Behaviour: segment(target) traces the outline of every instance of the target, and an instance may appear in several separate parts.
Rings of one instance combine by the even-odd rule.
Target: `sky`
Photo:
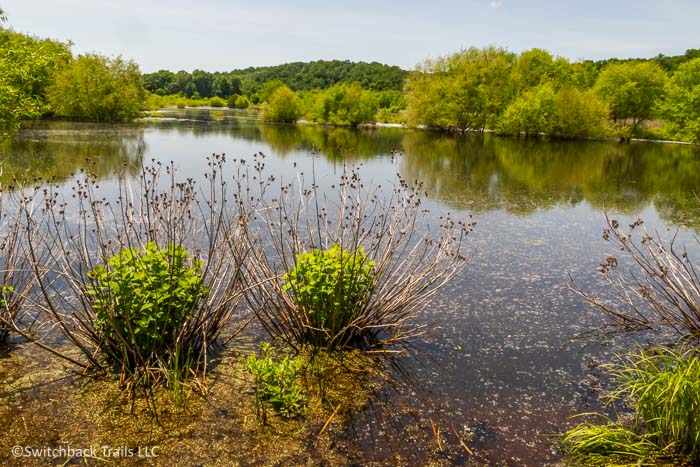
[[[338,2],[311,0],[279,1],[219,0],[0,0],[0,7],[6,11],[9,26],[20,32],[72,42],[74,53],[97,52],[110,56],[122,55],[137,62],[145,73],[161,69],[223,71],[253,66],[274,65],[296,61],[327,60],[375,61],[410,69],[423,60],[447,54],[466,47],[495,45],[516,52],[538,47],[571,60],[640,57],[683,54],[687,48],[700,48],[700,0],[597,0],[577,1],[527,0],[460,0],[434,1],[354,0]]]

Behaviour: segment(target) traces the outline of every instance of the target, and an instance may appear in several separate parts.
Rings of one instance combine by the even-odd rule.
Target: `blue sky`
[[[382,62],[410,69],[425,58],[443,55],[463,47],[497,45],[518,52],[538,46],[570,59],[666,55],[682,54],[687,48],[700,48],[700,0],[616,0],[560,1],[540,0],[382,1],[355,0],[339,2],[311,0],[281,1],[215,0],[0,0],[0,7],[6,10],[9,25],[19,31],[74,42],[74,52],[96,51],[111,56],[120,54],[139,63],[144,72],[166,69],[222,71],[236,68],[320,59],[344,59]]]

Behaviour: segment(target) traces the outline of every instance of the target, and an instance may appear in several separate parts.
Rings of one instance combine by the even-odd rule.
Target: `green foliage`
[[[127,121],[138,117],[146,97],[142,84],[139,68],[134,62],[125,61],[121,58],[110,59],[96,54],[88,54],[80,56],[68,66],[58,73],[54,84],[49,88],[48,95],[51,108],[60,116],[100,121]]]
[[[181,94],[190,98],[196,90],[202,97],[208,98],[215,96],[225,98],[233,94],[244,95],[249,98],[258,93],[268,82],[277,81],[297,91],[309,91],[315,89],[326,89],[338,83],[357,83],[365,89],[376,91],[390,90],[401,91],[406,72],[395,66],[390,66],[374,62],[370,63],[334,60],[332,61],[296,62],[277,66],[250,68],[222,73],[208,73],[198,69],[190,74],[182,70],[176,73],[164,70],[144,75],[144,85],[148,91],[155,93],[160,89],[167,94]],[[267,91],[267,96],[261,96],[256,103],[265,101],[271,92]]]
[[[603,425],[588,422],[584,422],[567,432],[562,441],[570,457],[580,461],[585,465],[636,464],[636,461],[649,459],[657,446],[643,436],[636,433],[615,423],[609,422]]]
[[[670,123],[670,136],[688,141],[700,142],[700,58],[696,58],[679,66],[677,70],[667,83],[665,89],[665,98],[660,106],[660,114]]]
[[[411,124],[443,128],[474,128],[482,129],[492,124],[495,119],[505,108],[512,97],[513,87],[510,78],[511,68],[516,56],[502,49],[491,47],[482,49],[472,48],[458,52],[449,56],[427,61],[407,78],[405,88],[405,95],[408,119]]]
[[[626,461],[651,461],[657,458],[673,458],[696,464],[700,461],[700,375],[700,359],[695,351],[691,350],[683,354],[663,348],[628,357],[619,364],[611,366],[611,372],[617,383],[617,388],[607,396],[610,401],[630,401],[635,417],[631,429],[626,428],[617,423],[610,423],[604,426],[598,426],[588,423],[581,424],[568,432],[564,439],[564,444],[572,455],[584,459],[588,456],[604,457],[611,456]]]
[[[608,104],[614,122],[632,120],[632,132],[635,133],[639,125],[653,116],[653,112],[663,93],[666,80],[666,74],[660,66],[652,62],[632,62],[628,63],[611,64],[601,72],[595,86],[596,93]]]
[[[555,78],[557,69],[555,66],[554,59],[550,53],[542,49],[535,48],[524,52],[520,55],[514,64],[512,70],[512,80],[517,93],[533,88],[545,83],[556,81]]]
[[[262,114],[262,118],[269,121],[289,123],[293,123],[297,121],[301,115],[301,102],[298,96],[290,89],[287,86],[281,85],[276,87],[270,96],[264,109]]]
[[[309,325],[316,329],[327,331],[332,335],[336,335],[349,325],[361,311],[374,284],[373,273],[374,262],[367,259],[362,247],[352,254],[337,244],[330,248],[322,251],[316,249],[297,255],[295,267],[283,277],[284,283],[283,290],[290,291],[304,314],[308,317]]]
[[[379,106],[378,94],[370,91],[364,90],[357,84],[337,84],[326,90],[310,94],[305,100],[306,115],[309,120],[320,123],[329,123],[340,126],[356,126],[360,124],[372,122]]]
[[[44,39],[40,39],[0,28],[0,136],[10,133],[17,129],[21,120],[39,117],[48,111],[46,100],[46,92],[56,72],[67,64],[72,59],[68,44]]]
[[[544,84],[527,91],[515,100],[507,109],[497,125],[497,133],[518,135],[523,132],[527,136],[542,133],[551,134],[555,126],[558,109],[556,95],[550,84]]]
[[[208,99],[194,99],[176,95],[170,95],[162,96],[157,94],[147,93],[147,95],[143,108],[150,110],[157,110],[169,107],[185,108],[188,107],[199,107],[211,105],[211,101]]]
[[[265,422],[267,421],[267,405],[269,405],[282,416],[286,418],[293,418],[304,414],[306,408],[305,397],[305,392],[297,381],[300,373],[301,365],[300,360],[287,357],[278,362],[274,361],[270,354],[270,344],[261,344],[261,356],[251,355],[246,362],[245,367],[248,372],[254,376],[256,408],[259,417]]]
[[[250,103],[246,97],[236,94],[229,96],[228,101],[228,107],[234,109],[246,109],[249,107]]]
[[[227,105],[227,101],[219,97],[214,97],[209,100],[209,105],[212,107],[220,108],[222,107],[226,107]]]
[[[126,366],[125,370],[131,370],[136,361],[147,361],[151,356],[162,357],[173,348],[182,327],[187,321],[195,305],[208,292],[202,284],[201,261],[189,257],[187,252],[181,245],[172,245],[162,250],[152,241],[140,248],[127,248],[109,259],[105,266],[98,266],[88,274],[92,285],[85,293],[95,313],[95,329],[104,336],[102,349],[112,362]]]
[[[607,106],[590,90],[580,90],[570,85],[565,85],[557,91],[556,98],[557,112],[551,133],[552,136],[568,138],[591,136],[603,136],[605,131],[604,127],[608,114]]]

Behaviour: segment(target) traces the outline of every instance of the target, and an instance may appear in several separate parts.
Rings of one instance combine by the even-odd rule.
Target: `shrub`
[[[227,101],[228,103],[228,107],[232,109],[247,109],[250,103],[246,97],[236,94],[234,94],[229,97]]]
[[[587,423],[580,424],[565,435],[563,444],[571,455],[585,462],[593,459],[601,463],[622,462],[642,463],[661,459],[683,461],[696,465],[700,460],[700,373],[700,359],[694,349],[683,354],[668,349],[662,348],[628,357],[617,364],[609,366],[618,387],[606,396],[609,401],[625,401],[631,404],[635,417],[629,428],[617,423],[609,423],[603,426]]]
[[[267,422],[267,405],[269,405],[282,416],[286,418],[292,418],[303,414],[306,407],[303,388],[297,382],[301,365],[299,360],[287,357],[276,363],[270,355],[270,344],[263,344],[261,350],[261,356],[251,355],[246,362],[245,367],[248,372],[254,376],[256,408],[258,417]]]
[[[643,228],[643,221],[639,219],[632,223],[627,231],[617,220],[608,219],[608,226],[604,231],[603,237],[613,245],[620,257],[610,255],[601,263],[599,268],[604,280],[617,298],[617,303],[612,303],[573,286],[576,292],[603,312],[618,329],[632,331],[660,329],[686,336],[700,337],[700,278],[691,257],[683,250],[679,250],[672,240],[666,243],[661,237],[649,235]],[[627,259],[636,271],[630,274],[620,269],[621,261]]]
[[[215,96],[216,97],[212,97],[209,101],[209,106],[219,108],[224,107],[228,104],[227,103],[223,98]]]
[[[207,387],[196,380],[205,375],[211,350],[218,346],[222,332],[236,333],[238,329],[228,326],[242,295],[240,287],[241,264],[248,248],[241,231],[246,228],[239,205],[241,182],[234,179],[233,189],[224,177],[224,156],[214,156],[208,160],[209,169],[205,176],[207,187],[201,191],[192,177],[179,182],[175,166],[156,163],[144,167],[137,186],[123,180],[108,200],[89,171],[76,180],[70,191],[77,197],[67,199],[53,192],[53,186],[38,185],[35,192],[28,191],[22,195],[23,248],[28,258],[28,269],[39,292],[31,297],[40,330],[31,340],[41,347],[81,368],[86,373],[104,374],[116,369],[121,372],[122,381],[131,392],[165,382],[177,389],[183,380],[198,383],[186,385],[205,391]],[[56,344],[54,332],[62,334],[61,344]],[[202,260],[190,258],[188,250]]]
[[[110,258],[106,266],[98,266],[88,275],[94,285],[86,291],[96,316],[95,327],[104,337],[101,348],[113,363],[126,365],[130,371],[136,361],[147,361],[152,354],[157,358],[163,358],[167,351],[173,350],[175,341],[182,332],[182,328],[193,312],[197,301],[206,296],[207,290],[203,287],[201,274],[202,262],[189,257],[187,251],[180,245],[171,245],[161,250],[153,241],[140,248],[127,248]]]
[[[235,108],[238,109],[247,109],[250,105],[250,103],[248,99],[244,96],[238,96],[238,97],[235,102]]]
[[[316,183],[281,183],[280,194],[271,201],[262,196],[260,208],[253,212],[248,240],[254,252],[249,256],[243,276],[249,305],[269,333],[296,350],[308,345],[330,349],[377,349],[401,342],[419,332],[420,326],[413,321],[439,288],[461,270],[465,259],[460,252],[464,237],[473,228],[473,223],[445,216],[437,229],[418,233],[417,227],[427,213],[422,204],[420,183],[412,185],[399,178],[391,191],[385,192],[379,187],[364,184],[357,169],[346,169],[339,178],[333,200],[318,190]],[[261,172],[256,179],[266,180]]]
[[[21,216],[17,215],[19,197],[13,196],[12,191],[4,191],[0,185],[0,344],[5,344],[11,332],[26,336],[31,332],[31,324],[35,320],[27,320],[30,324],[25,325],[24,301],[32,292],[34,283],[28,258],[24,253]],[[3,171],[0,167],[0,176]],[[6,204],[10,204],[9,210]]]
[[[274,90],[269,97],[267,104],[262,114],[263,119],[270,121],[285,123],[295,123],[301,115],[301,105],[299,97],[290,89],[287,86],[281,85]]]
[[[330,248],[322,251],[316,249],[297,255],[295,267],[283,277],[284,283],[283,290],[291,291],[300,309],[309,317],[310,333],[327,333],[336,334],[349,325],[360,314],[373,286],[373,270],[374,262],[368,260],[361,247],[355,254],[344,250],[337,244]],[[312,336],[309,340],[317,342],[319,339]],[[322,342],[323,337],[319,336]]]
[[[120,57],[113,59],[94,54],[86,54],[79,57],[57,74],[55,82],[48,90],[49,103],[53,111],[60,116],[100,121],[129,121],[138,117],[146,99],[145,91],[142,84],[139,68],[134,62],[124,60]]]

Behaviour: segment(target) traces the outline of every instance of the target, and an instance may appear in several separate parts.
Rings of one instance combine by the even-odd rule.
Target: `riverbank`
[[[688,145],[700,147],[700,143],[664,139],[644,138],[622,138],[615,136],[602,136],[598,137],[586,136],[572,138],[552,137],[544,133],[527,136],[523,133],[519,136],[502,135],[491,129],[444,129],[422,125],[412,126],[402,123],[370,122],[357,125],[356,128],[392,128],[410,130],[421,130],[439,133],[456,134],[478,134],[485,133],[504,138],[526,139],[530,140],[537,139],[549,139],[565,141],[607,141],[624,143],[625,142],[635,142]],[[256,118],[263,124],[288,126],[299,125],[318,127],[341,128],[354,128],[348,125],[335,125],[331,123],[317,123],[302,118],[294,123],[283,123],[259,119],[260,110],[245,110],[204,106],[180,108],[167,107],[154,111],[144,111],[149,116],[138,120],[150,122],[180,120],[183,118],[163,116],[163,111],[184,110],[199,110],[209,112],[229,112],[235,115],[238,114]]]

